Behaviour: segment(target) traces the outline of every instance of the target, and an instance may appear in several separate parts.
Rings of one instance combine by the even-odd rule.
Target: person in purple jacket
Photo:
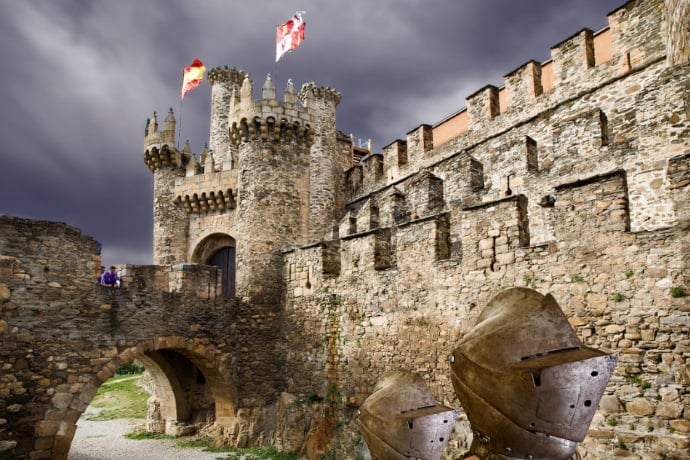
[[[116,266],[111,266],[110,271],[106,271],[101,277],[101,285],[104,286],[114,288],[120,288],[120,278],[116,270]]]

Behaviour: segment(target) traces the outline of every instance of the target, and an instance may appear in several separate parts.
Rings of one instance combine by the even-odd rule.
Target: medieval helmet
[[[410,459],[439,460],[458,418],[458,411],[438,404],[420,375],[412,372],[400,370],[387,374],[377,383],[372,393],[361,405],[358,422],[360,430],[374,460],[406,460]]]
[[[601,397],[617,362],[617,357],[585,346],[580,341],[554,298],[526,288],[513,288],[500,293],[491,300],[480,315],[474,328],[463,338],[450,357],[452,382],[456,393],[469,419],[474,435],[470,452],[494,458],[546,459],[555,460],[571,458],[578,443],[584,439]]]

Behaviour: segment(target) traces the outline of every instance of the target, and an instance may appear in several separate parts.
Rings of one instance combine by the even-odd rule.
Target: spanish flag
[[[190,66],[184,68],[183,75],[181,93],[181,99],[183,99],[186,93],[199,86],[203,78],[204,73],[206,69],[203,63],[197,58],[193,62]]]

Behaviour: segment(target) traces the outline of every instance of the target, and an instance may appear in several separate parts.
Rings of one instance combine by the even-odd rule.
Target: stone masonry
[[[175,116],[170,110],[160,131],[155,113],[145,126],[144,160],[154,177],[154,267],[121,265],[124,287],[115,292],[95,285],[95,272],[100,263],[98,243],[67,225],[0,216],[0,458],[66,458],[78,419],[100,384],[122,364],[139,358],[152,374],[156,390],[149,404],[148,429],[177,435],[204,429],[220,442],[241,446],[271,444],[309,458],[355,459],[363,453],[355,425],[358,407],[385,372],[401,368],[421,374],[440,404],[459,407],[451,386],[448,355],[495,293],[512,286],[527,286],[554,295],[584,344],[618,354],[620,360],[579,453],[583,459],[687,459],[690,446],[690,198],[690,29],[688,0],[631,0],[608,15],[609,26],[596,33],[585,28],[552,47],[550,61],[529,61],[506,75],[504,87],[488,85],[467,97],[467,106],[435,125],[422,124],[382,149],[355,161],[352,140],[336,129],[337,90],[308,83],[298,91],[289,80],[280,101],[270,75],[261,86],[261,99],[254,99],[253,78],[239,69],[218,66],[206,74],[212,88],[209,145],[199,154],[175,147]],[[444,458],[458,458],[472,439],[467,420],[460,418]]]
[[[687,38],[687,2],[631,1],[609,15],[609,28],[596,34],[585,30],[552,47],[552,61],[542,64],[531,61],[507,75],[504,88],[485,87],[467,98],[467,108],[436,126],[423,125],[346,172],[348,196],[335,238],[286,253],[287,290],[285,340],[288,367],[296,369],[287,391],[336,394],[344,417],[370,394],[374,385],[385,372],[402,367],[422,374],[441,403],[457,406],[448,371],[447,355],[493,295],[510,286],[527,286],[555,296],[585,344],[619,354],[619,363],[587,438],[579,448],[582,458],[689,458],[690,438],[690,340],[690,303],[683,293],[688,291],[690,128],[690,67]],[[463,451],[471,436],[466,422],[460,422],[446,458]],[[467,124],[442,143],[428,142],[457,119]],[[611,54],[605,61],[594,54],[606,38]],[[660,34],[659,23],[683,32],[675,37]],[[335,348],[323,331],[335,331]],[[553,86],[548,88],[547,72],[552,75]]]

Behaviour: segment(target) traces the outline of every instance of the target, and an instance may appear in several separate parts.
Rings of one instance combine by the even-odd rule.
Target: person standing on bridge
[[[116,266],[111,266],[110,271],[106,271],[101,277],[101,285],[104,286],[114,288],[119,288],[121,283],[120,282],[120,278],[116,270]]]

